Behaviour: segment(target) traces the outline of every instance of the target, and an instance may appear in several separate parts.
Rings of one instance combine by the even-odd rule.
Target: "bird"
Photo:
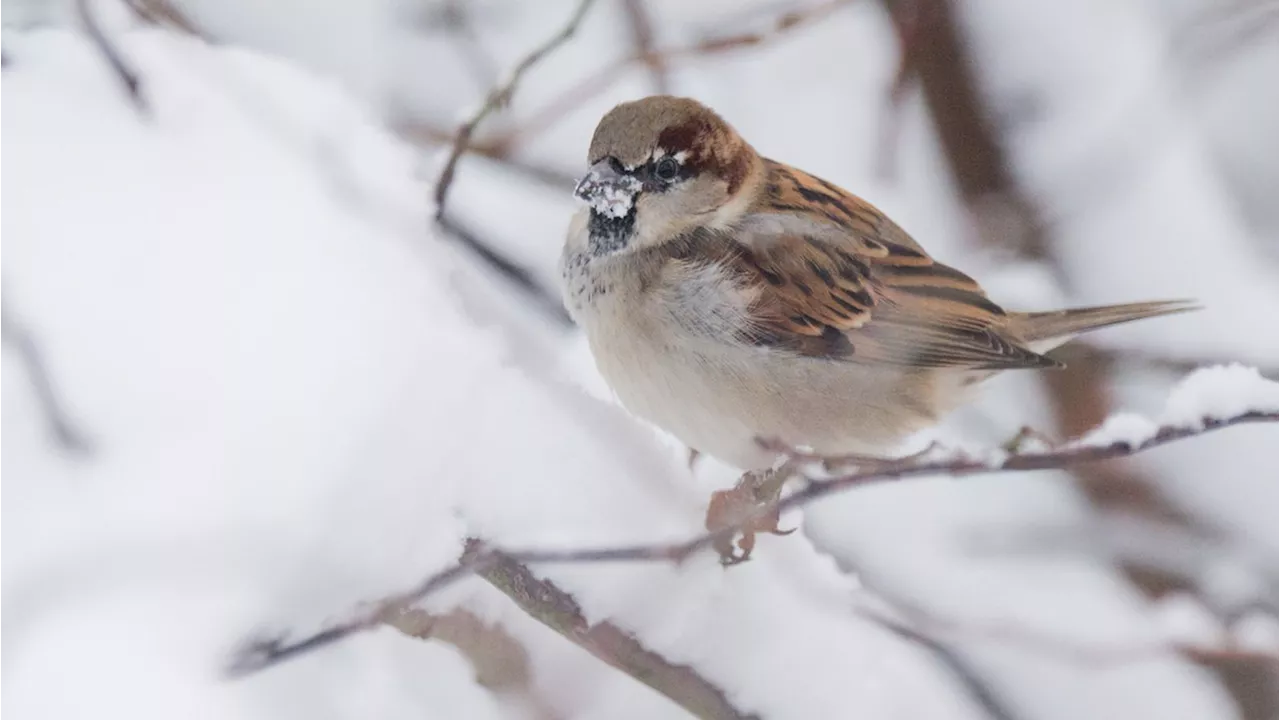
[[[753,474],[767,472],[778,460],[777,449],[761,443],[762,438],[824,454],[883,454],[963,404],[981,381],[1005,370],[1062,368],[1044,353],[1088,330],[1193,309],[1189,301],[1155,301],[1041,312],[1017,312],[1000,307],[971,276],[934,259],[911,235],[867,201],[823,179],[760,154],[714,110],[691,98],[656,95],[617,105],[601,118],[588,145],[587,171],[573,191],[583,206],[572,218],[560,258],[561,288],[566,309],[585,334],[598,370],[625,409],[676,437],[691,449]]]

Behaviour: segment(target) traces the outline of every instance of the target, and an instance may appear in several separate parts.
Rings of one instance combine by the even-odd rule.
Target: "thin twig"
[[[518,159],[506,152],[506,148],[488,142],[475,142],[468,146],[464,152],[486,158],[517,174],[544,185],[569,192],[576,186],[578,178],[569,172]],[[454,133],[425,122],[417,121],[392,122],[392,128],[399,137],[416,145],[425,146],[436,146],[453,142],[455,137]]]
[[[32,386],[38,403],[42,409],[51,435],[58,447],[73,456],[82,457],[89,456],[93,449],[86,433],[79,428],[62,403],[45,361],[43,353],[28,328],[11,316],[7,309],[0,309],[0,336],[4,344],[12,348],[22,363]]]
[[[496,81],[497,70],[493,59],[484,50],[472,22],[471,13],[472,8],[459,0],[447,0],[437,7],[429,9],[423,14],[423,28],[443,30],[454,44],[476,82],[482,87],[491,87]]]
[[[469,250],[477,255],[489,266],[508,280],[526,295],[536,301],[535,306],[552,321],[563,327],[573,327],[573,321],[566,311],[559,297],[545,288],[528,269],[512,261],[483,239],[475,232],[450,214],[445,214],[438,219],[439,228]]]
[[[229,671],[236,676],[251,673],[370,628],[442,588],[472,574],[486,570],[504,558],[526,564],[575,564],[625,561],[634,562],[681,562],[697,552],[729,539],[768,513],[797,508],[832,494],[867,485],[927,475],[958,477],[1005,472],[1064,468],[1077,464],[1134,455],[1152,448],[1240,424],[1278,421],[1277,411],[1251,411],[1224,418],[1205,418],[1201,427],[1162,426],[1146,440],[1136,444],[1120,441],[1105,445],[1068,444],[1043,452],[1008,455],[994,460],[976,459],[963,453],[937,459],[921,457],[899,463],[884,462],[831,479],[811,480],[806,487],[778,502],[763,507],[734,525],[680,542],[579,549],[512,551],[479,551],[443,571],[431,576],[414,588],[381,601],[345,620],[300,640],[287,641],[282,637],[252,640],[234,657]]]
[[[915,629],[909,625],[882,617],[866,617],[870,621],[874,622],[895,635],[922,648],[931,654],[935,660],[948,669],[969,693],[970,698],[984,710],[992,720],[1013,720],[1017,717],[1007,705],[962,655],[938,640]]]
[[[437,181],[434,194],[437,220],[443,216],[447,195],[454,178],[459,159],[468,147],[478,125],[491,113],[508,103],[523,74],[572,37],[595,0],[581,0],[568,22],[559,32],[534,50],[516,65],[506,82],[492,90],[480,108],[465,122],[458,129],[448,157]]]
[[[855,613],[859,616],[895,630],[901,629],[919,637],[927,637],[936,643],[950,643],[956,641],[984,641],[1027,650],[1084,666],[1117,665],[1175,653],[1193,654],[1199,657],[1226,656],[1276,665],[1280,660],[1274,653],[1229,647],[1203,646],[1161,639],[1143,642],[1119,642],[1103,643],[1084,641],[1029,627],[997,623],[984,623],[938,617],[918,608],[898,606],[894,608],[905,617],[895,617],[881,610],[866,606],[855,607]]]
[[[96,16],[90,7],[90,0],[77,0],[76,6],[79,17],[90,40],[100,52],[120,82],[135,109],[144,116],[149,114],[150,108],[142,88],[142,82],[138,73],[123,57],[112,41],[105,34]]]
[[[510,147],[540,133],[583,103],[612,86],[634,64],[661,61],[665,66],[676,60],[694,57],[707,57],[741,49],[758,47],[780,38],[792,31],[823,19],[844,6],[851,4],[853,0],[832,0],[808,8],[786,12],[777,17],[768,30],[705,38],[687,45],[657,50],[649,53],[636,53],[623,57],[593,73],[548,102],[541,109],[530,114],[518,127],[491,141],[493,147],[505,148]]]
[[[622,4],[625,12],[636,55],[643,58],[643,62],[647,66],[654,92],[658,94],[667,94],[669,87],[669,80],[666,59],[654,51],[654,34],[652,20],[643,0],[624,0]]]
[[[219,42],[204,29],[199,26],[169,0],[125,0],[125,2],[140,19],[152,24],[174,30],[199,38],[207,43],[214,44]]]

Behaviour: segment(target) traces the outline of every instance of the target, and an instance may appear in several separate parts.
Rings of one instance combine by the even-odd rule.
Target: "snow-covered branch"
[[[692,667],[673,663],[647,648],[629,633],[608,621],[592,623],[585,618],[579,605],[573,597],[548,580],[540,578],[524,564],[500,552],[493,552],[491,562],[476,573],[510,598],[528,614],[609,665],[622,671],[667,697],[697,718],[735,720],[759,717],[740,710],[732,705],[722,690],[700,675]],[[486,552],[478,543],[472,543],[476,552]]]
[[[995,449],[980,454],[964,450],[933,448],[901,459],[873,459],[862,457],[824,457],[790,449],[790,468],[805,486],[788,496],[762,505],[731,524],[681,542],[571,549],[544,550],[474,549],[456,564],[430,577],[411,590],[389,597],[344,621],[296,641],[276,638],[252,641],[232,660],[232,674],[248,674],[378,625],[383,618],[407,608],[449,584],[508,562],[527,564],[680,561],[706,548],[726,548],[738,534],[751,535],[762,519],[858,487],[916,477],[943,476],[954,478],[997,473],[1067,468],[1082,463],[1131,456],[1153,448],[1245,423],[1276,422],[1280,416],[1275,395],[1275,384],[1261,378],[1255,371],[1237,366],[1204,369],[1192,374],[1173,391],[1158,422],[1134,415],[1117,415],[1083,437],[1057,446],[1032,449]],[[827,469],[851,468],[839,474],[822,477]]]

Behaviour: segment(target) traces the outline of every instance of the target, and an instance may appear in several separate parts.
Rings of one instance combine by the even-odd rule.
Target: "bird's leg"
[[[733,534],[718,538],[714,544],[723,565],[728,566],[746,561],[754,548],[756,534],[762,532],[778,535],[789,535],[794,529],[784,531],[778,528],[780,516],[777,504],[784,484],[791,476],[791,468],[789,462],[780,468],[744,473],[734,488],[714,492],[708,506],[705,527],[713,532],[736,526],[741,534],[735,546]]]
[[[1053,448],[1055,444],[1053,440],[1041,432],[1029,426],[1023,426],[1016,434],[1001,446],[1005,451],[1013,455],[1029,452],[1041,451]],[[1041,446],[1037,449],[1035,445]],[[1030,443],[1032,447],[1028,447]]]

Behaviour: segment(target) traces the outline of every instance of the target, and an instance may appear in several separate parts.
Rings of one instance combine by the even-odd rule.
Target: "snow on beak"
[[[617,170],[611,160],[607,158],[594,164],[579,182],[574,191],[574,196],[587,203],[597,212],[605,216],[617,218],[625,217],[633,208],[636,196],[643,184],[633,176]]]

